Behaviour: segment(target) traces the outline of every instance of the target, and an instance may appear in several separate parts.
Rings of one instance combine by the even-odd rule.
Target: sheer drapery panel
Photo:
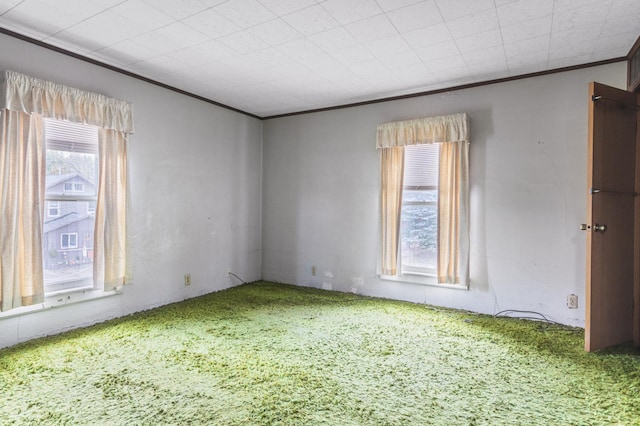
[[[465,142],[447,142],[440,145],[438,208],[438,266],[437,271],[439,283],[462,284],[467,284],[469,269],[469,194],[468,175],[469,171],[468,158],[469,143]]]
[[[397,271],[399,248],[403,180],[404,170],[404,148],[383,148],[381,152],[381,200],[380,202],[382,227],[381,234],[381,243],[379,273],[383,275],[396,275]]]
[[[0,312],[41,302],[44,298],[42,258],[42,232],[44,209],[44,192],[45,184],[43,159],[42,120],[39,115],[4,109],[0,113],[1,121],[0,138]]]
[[[95,226],[95,236],[94,279],[96,286],[107,290],[111,290],[127,283],[127,235],[126,231],[127,173],[126,135],[115,130],[101,129],[99,133],[99,157],[98,198],[96,207]]]

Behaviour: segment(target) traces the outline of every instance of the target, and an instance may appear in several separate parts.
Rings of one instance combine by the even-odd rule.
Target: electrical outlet
[[[188,273],[184,275],[184,285],[187,286],[191,285],[191,275]]]
[[[317,267],[315,266],[311,266],[311,272],[312,276],[316,276],[317,274]]]
[[[574,294],[571,294],[567,296],[567,307],[570,309],[577,309],[578,307],[578,296]]]

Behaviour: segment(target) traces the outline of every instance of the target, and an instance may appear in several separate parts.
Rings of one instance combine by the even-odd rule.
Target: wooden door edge
[[[585,300],[585,351],[591,352],[590,329],[591,331],[591,232],[587,232],[586,245],[586,277]],[[594,136],[593,132],[594,110],[594,103],[592,99],[595,93],[596,82],[589,82],[588,115],[588,128],[587,151],[587,189],[592,185],[593,140]],[[592,223],[592,197],[587,193],[587,199],[586,224]]]
[[[635,205],[634,244],[634,296],[633,303],[633,341],[636,346],[640,346],[640,196],[635,196]],[[636,122],[636,151],[635,174],[635,192],[640,194],[640,111],[638,111]],[[636,96],[636,105],[640,105],[640,92]]]

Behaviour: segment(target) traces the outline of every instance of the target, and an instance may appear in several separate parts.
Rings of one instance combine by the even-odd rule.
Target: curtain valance
[[[448,115],[423,118],[379,124],[377,127],[377,140],[376,145],[377,149],[397,147],[420,144],[450,142],[469,141],[469,121],[466,113],[459,113]]]
[[[39,114],[47,118],[52,118],[93,125],[104,128],[129,133],[134,132],[132,105],[128,102],[112,98],[96,93],[84,91],[59,84],[35,78],[14,71],[6,70],[3,75],[0,104],[1,109]]]

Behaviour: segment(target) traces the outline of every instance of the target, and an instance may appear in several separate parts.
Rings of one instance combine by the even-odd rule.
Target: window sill
[[[405,274],[398,276],[380,275],[381,280],[421,285],[442,288],[457,290],[462,290],[469,291],[469,285],[457,284],[443,284],[437,283],[436,276],[432,275],[416,273],[416,274],[410,273],[412,274]]]
[[[70,288],[68,289],[63,289],[45,293],[45,300],[49,298],[54,298],[63,295],[70,295],[76,293],[81,293],[83,294],[88,293],[99,292],[99,290],[95,290],[91,285],[86,285],[88,286]]]
[[[56,292],[45,294],[45,302],[34,305],[16,308],[6,312],[0,312],[0,320],[40,312],[65,306],[109,297],[122,294],[122,290],[118,289],[109,291],[97,290],[90,287],[77,288],[66,290],[61,290]]]

